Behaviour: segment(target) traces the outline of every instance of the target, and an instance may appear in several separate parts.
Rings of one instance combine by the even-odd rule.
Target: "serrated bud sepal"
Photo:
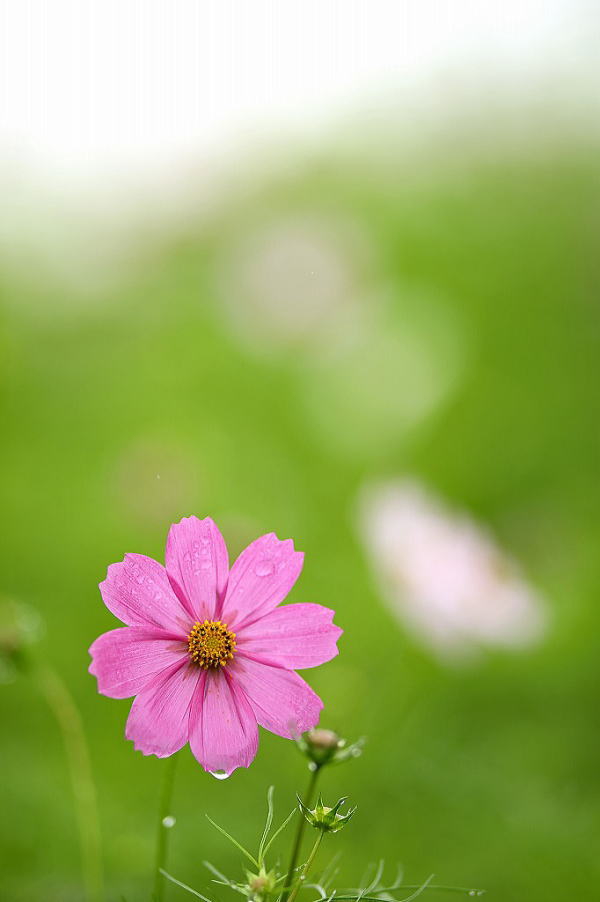
[[[340,814],[339,810],[343,804],[347,801],[347,797],[341,797],[332,808],[324,805],[321,794],[319,797],[317,803],[314,809],[310,809],[304,805],[302,799],[298,796],[299,807],[306,820],[316,829],[326,832],[337,832],[345,826],[355,813],[356,807],[352,808],[345,814]]]
[[[268,871],[262,865],[257,874],[247,870],[247,896],[255,902],[260,902],[266,898],[275,890],[277,882],[277,876],[274,870]]]

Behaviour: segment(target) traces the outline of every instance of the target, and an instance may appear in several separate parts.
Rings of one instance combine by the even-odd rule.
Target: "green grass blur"
[[[87,669],[89,643],[116,624],[96,590],[108,564],[135,550],[162,559],[168,524],[190,513],[215,517],[234,554],[257,535],[273,530],[307,552],[304,572],[290,599],[333,606],[345,631],[338,659],[306,676],[326,702],[322,723],[351,738],[369,737],[363,758],[328,772],[323,789],[328,799],[348,794],[359,810],[347,830],[329,840],[322,858],[341,850],[340,885],[356,885],[367,863],[385,857],[392,874],[400,861],[411,884],[434,872],[439,882],[486,887],[492,900],[597,899],[600,871],[597,849],[600,803],[598,700],[600,607],[599,352],[598,244],[599,210],[597,147],[550,145],[541,138],[524,149],[419,160],[390,153],[385,166],[328,153],[305,164],[290,165],[225,203],[211,219],[189,220],[158,240],[140,233],[128,275],[89,295],[48,279],[1,274],[0,479],[3,519],[0,592],[40,610],[46,631],[35,653],[53,665],[68,683],[85,721],[100,802],[108,900],[148,900],[158,794],[165,763],[136,753],[123,736],[129,702],[101,698]],[[533,650],[487,653],[470,664],[446,666],[411,639],[382,603],[355,531],[353,502],[366,479],[409,472],[489,526],[548,600],[552,622],[545,640]],[[76,824],[60,733],[32,681],[24,677],[0,688],[2,787],[0,899],[10,902],[74,902],[82,897]],[[358,309],[378,310],[357,358],[345,351],[337,310],[321,336],[319,319],[299,337],[277,334],[246,308],[236,324],[236,243],[253,228],[314,219],[359,232],[363,255],[346,247]],[[259,838],[268,783],[275,783],[279,815],[284,816],[308,776],[293,744],[263,732],[257,762],[220,783],[204,773],[186,748],[180,755],[170,870],[205,893],[210,885],[202,859],[241,877],[239,855],[206,823],[205,812],[250,844]],[[380,344],[407,335],[425,357],[431,397],[422,404],[420,370],[389,353],[381,363]],[[186,898],[173,886],[168,899]]]

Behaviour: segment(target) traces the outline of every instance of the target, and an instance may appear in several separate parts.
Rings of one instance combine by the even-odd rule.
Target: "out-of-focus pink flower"
[[[343,631],[332,623],[334,612],[320,605],[303,603],[279,607],[300,575],[304,554],[295,551],[292,540],[281,541],[271,532],[248,545],[229,570],[228,552],[223,538],[213,520],[189,517],[172,526],[167,539],[165,567],[144,555],[127,554],[121,563],[112,564],[100,588],[105,605],[127,626],[103,634],[92,644],[90,672],[97,676],[99,692],[115,699],[136,696],[127,722],[126,735],[143,754],[168,757],[189,742],[193,753],[207,772],[229,774],[239,766],[248,767],[257,753],[259,725],[285,738],[293,738],[316,725],[323,705],[320,699],[295,670],[318,666],[338,654],[336,642]]]
[[[546,622],[546,607],[540,596],[523,578],[514,562],[502,553],[487,532],[466,516],[449,510],[416,482],[393,481],[366,488],[359,508],[359,529],[386,598],[391,608],[417,636],[443,654],[461,655],[479,645],[516,647],[529,645],[540,637]]]

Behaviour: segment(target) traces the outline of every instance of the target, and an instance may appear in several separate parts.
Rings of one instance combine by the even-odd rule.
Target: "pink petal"
[[[111,612],[123,622],[131,626],[156,627],[173,632],[178,635],[187,636],[191,627],[189,615],[182,607],[169,582],[165,568],[151,558],[138,554],[127,554],[122,562],[108,566],[107,577],[99,586],[104,602]]]
[[[252,622],[275,608],[287,596],[301,572],[304,554],[295,551],[292,540],[281,541],[272,533],[263,536],[251,543],[240,555],[235,562],[230,572],[222,617],[229,626],[240,630],[243,624]]]
[[[135,627],[124,627],[107,632],[96,639],[89,650],[93,659],[88,671],[98,678],[98,692],[113,698],[126,698],[140,693],[148,684],[154,675],[187,657],[187,648],[185,643],[166,632],[147,628]]]
[[[202,672],[200,668],[184,663],[178,664],[154,677],[150,683],[134,700],[128,719],[125,734],[127,739],[133,740],[136,750],[140,750],[145,755],[155,755],[159,757],[167,757],[179,750],[187,743],[189,736],[189,715],[192,698]]]
[[[228,668],[237,683],[241,686],[251,705],[258,723],[275,734],[288,738],[294,738],[317,724],[324,704],[303,679],[295,672],[272,666],[238,655]]]
[[[171,526],[168,537],[165,557],[168,576],[175,592],[194,620],[212,619],[217,616],[227,583],[229,565],[227,549],[223,537],[211,518],[199,519],[192,515]]]
[[[290,669],[299,669],[317,666],[330,660],[338,654],[337,641],[343,631],[331,622],[336,612],[318,604],[300,603],[277,608],[250,625],[237,630],[237,650],[269,664]]]
[[[207,671],[205,681],[198,685],[193,703],[191,718],[190,743],[193,754],[205,770],[212,772],[220,771],[229,774],[238,767],[248,767],[255,757],[258,746],[258,731],[255,715],[243,691],[221,671]]]

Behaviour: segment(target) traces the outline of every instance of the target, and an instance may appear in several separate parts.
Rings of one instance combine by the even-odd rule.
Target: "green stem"
[[[292,883],[300,852],[306,821],[301,811],[296,832],[283,892],[279,902],[288,902]],[[320,769],[320,766],[315,764],[315,769],[311,771],[309,782],[303,801],[304,805],[309,809],[313,797],[317,782]]]
[[[442,885],[428,884],[426,888],[428,890],[449,892],[475,896],[482,896],[485,892],[484,890],[465,887]],[[335,896],[336,902],[351,902],[355,902],[360,899],[360,902],[387,902],[378,895],[362,895],[358,893],[351,895],[340,894]],[[407,890],[416,890],[421,888],[422,884],[404,884],[393,888],[394,891]],[[384,887],[376,892],[381,894],[389,892]]]
[[[165,826],[164,820],[170,813],[174,782],[176,759],[175,753],[167,761],[163,779],[163,785],[160,800],[157,830],[157,837],[154,890],[153,897],[154,902],[162,902],[164,894],[164,880],[162,871],[166,868],[166,863],[168,848],[168,841],[169,827]]]
[[[35,667],[35,674],[41,691],[61,731],[66,751],[74,798],[81,848],[83,878],[87,899],[91,902],[101,902],[103,890],[101,839],[95,787],[83,722],[73,699],[61,677],[48,665],[42,664]]]
[[[294,902],[300,888],[309,872],[317,853],[324,835],[324,830],[319,830],[317,838],[310,853],[309,857],[303,868],[300,876],[289,897],[289,902]]]

